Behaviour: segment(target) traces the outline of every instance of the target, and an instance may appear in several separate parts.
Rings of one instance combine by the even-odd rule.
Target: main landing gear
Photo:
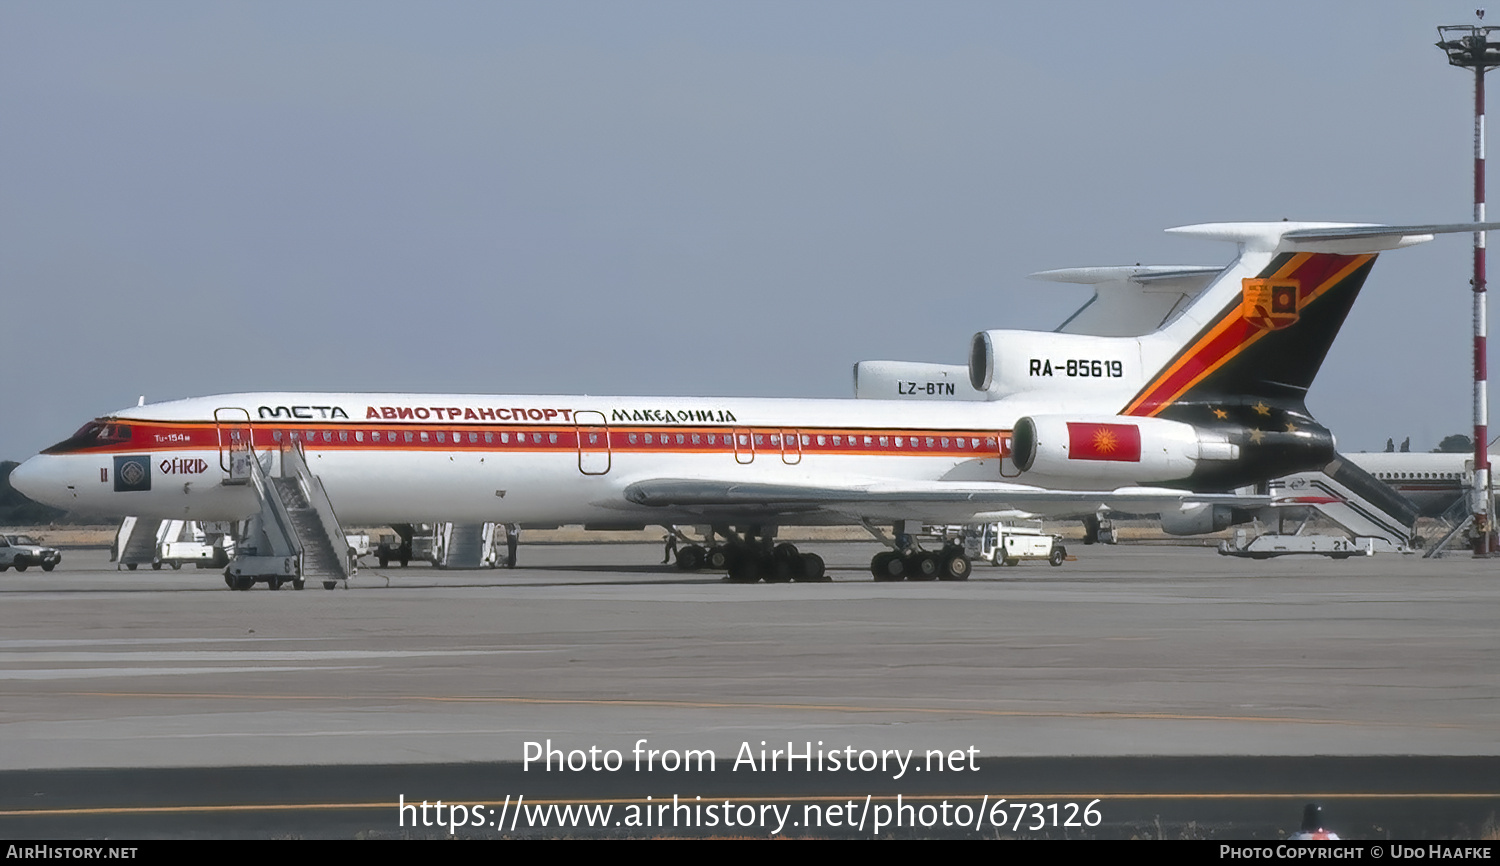
[[[910,548],[885,551],[875,555],[871,562],[871,571],[875,581],[929,581],[933,580],[958,581],[968,580],[973,565],[961,546],[946,545],[940,552]]]
[[[749,583],[764,581],[768,583],[803,582],[824,582],[832,580],[826,575],[824,560],[818,554],[801,552],[791,543],[774,543],[775,527],[752,526],[737,532],[726,526],[714,526],[708,535],[707,547],[693,542],[678,549],[676,556],[677,567],[685,571],[710,570],[726,570],[730,582]],[[713,543],[714,536],[722,536],[722,543]]]
[[[937,532],[925,532],[924,528],[912,521],[900,521],[894,527],[895,535],[893,539],[868,521],[864,525],[866,530],[878,540],[892,548],[872,557],[870,569],[875,580],[885,582],[906,580],[917,581],[963,581],[968,579],[972,570],[972,563],[965,551],[961,533],[955,536],[952,532],[953,527],[946,527]],[[913,535],[913,530],[926,533],[924,537],[937,540],[941,545],[940,551],[924,550]]]

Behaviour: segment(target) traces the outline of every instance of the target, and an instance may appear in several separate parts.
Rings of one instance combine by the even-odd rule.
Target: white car
[[[57,549],[43,546],[27,535],[13,534],[0,536],[0,573],[13,566],[18,572],[23,571],[33,565],[39,565],[44,571],[51,572],[61,560],[61,554]]]

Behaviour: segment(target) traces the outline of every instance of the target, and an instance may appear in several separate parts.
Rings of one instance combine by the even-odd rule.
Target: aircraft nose
[[[13,469],[9,477],[10,485],[29,499],[43,504],[54,505],[54,496],[49,496],[48,493],[56,493],[53,489],[56,485],[49,483],[48,473],[44,464],[45,458],[39,455],[29,459]]]

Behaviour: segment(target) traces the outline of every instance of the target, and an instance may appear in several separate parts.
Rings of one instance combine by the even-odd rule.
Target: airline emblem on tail
[[[1295,280],[1282,280],[1246,278],[1242,281],[1241,315],[1248,323],[1262,330],[1278,330],[1296,323],[1299,317],[1299,282]]]

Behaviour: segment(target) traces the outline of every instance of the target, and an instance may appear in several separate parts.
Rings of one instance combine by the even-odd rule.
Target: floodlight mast
[[[1475,525],[1473,555],[1488,556],[1495,552],[1494,527],[1491,514],[1492,497],[1490,465],[1488,455],[1487,352],[1486,233],[1474,232],[1473,267],[1473,361],[1474,463],[1471,504]],[[1484,73],[1500,65],[1500,43],[1490,41],[1489,34],[1500,27],[1472,25],[1439,26],[1440,41],[1436,44],[1445,51],[1451,65],[1475,70],[1474,175],[1474,221],[1485,222],[1485,160],[1484,127],[1485,106]],[[1481,8],[1476,14],[1482,20],[1484,12]]]

